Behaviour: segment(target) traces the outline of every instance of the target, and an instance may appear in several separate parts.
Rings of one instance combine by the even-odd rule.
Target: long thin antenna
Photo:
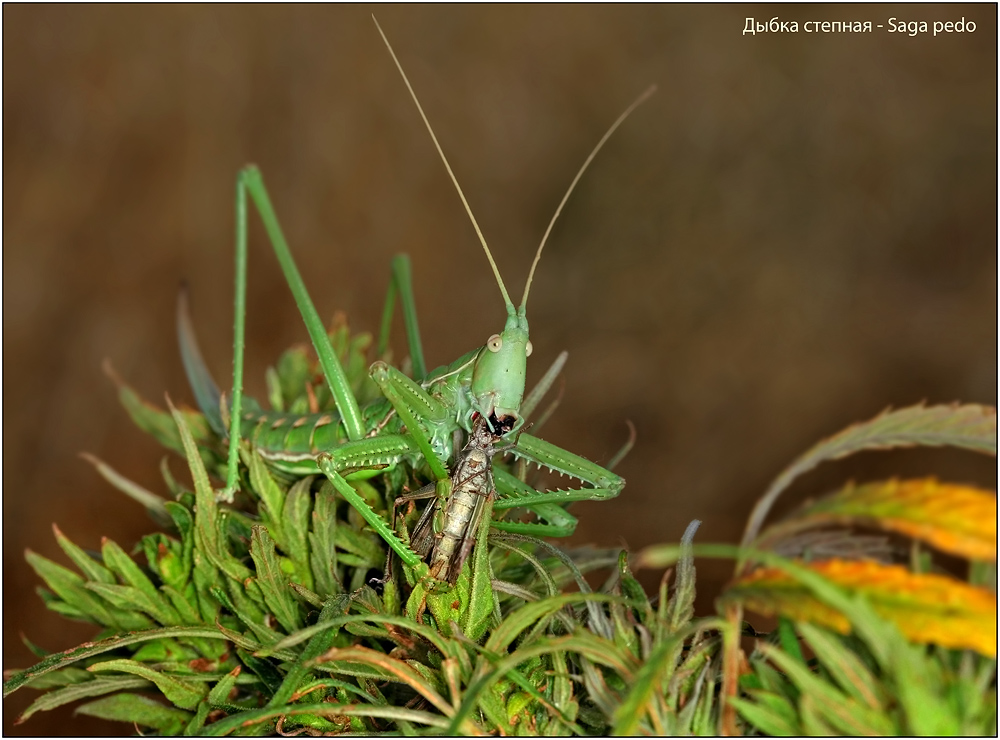
[[[387,48],[403,79],[432,139],[465,208],[483,247],[493,271],[508,309],[508,313],[513,314],[513,306],[498,269],[485,239],[465,196],[412,87],[392,47],[374,15],[373,20]]]
[[[657,87],[654,83],[645,91],[621,114],[606,132],[593,149],[573,179],[552,217],[544,234],[535,256],[527,279],[523,296],[518,313],[524,315],[526,303],[534,273],[544,246],[552,230],[555,223],[578,182],[599,151],[616,130],[633,111],[656,91]]]

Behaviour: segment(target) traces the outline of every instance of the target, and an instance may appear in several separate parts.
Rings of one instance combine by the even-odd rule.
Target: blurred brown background
[[[996,6],[780,6],[484,7],[383,7],[377,9],[489,239],[512,293],[519,295],[536,242],[574,172],[611,121],[651,82],[660,86],[602,151],[570,202],[540,264],[529,312],[534,347],[529,384],[564,347],[570,351],[564,400],[545,437],[595,460],[606,460],[626,439],[626,418],[638,427],[637,447],[619,468],[629,485],[614,503],[579,503],[577,543],[644,545],[677,540],[690,518],[703,519],[698,541],[735,541],[756,496],[790,459],[821,437],[891,406],[955,400],[996,403]],[[55,651],[89,638],[93,631],[46,612],[33,592],[38,581],[21,557],[25,546],[65,562],[50,533],[53,520],[77,543],[96,550],[105,535],[128,547],[152,527],[142,510],[102,481],[75,453],[87,449],[145,486],[161,492],[158,445],[133,428],[99,366],[105,357],[148,398],[191,401],[175,345],[173,312],[179,280],[191,282],[195,319],[211,366],[223,380],[231,367],[233,181],[241,164],[258,162],[321,315],[344,309],[357,329],[375,329],[394,252],[411,254],[428,362],[439,365],[480,344],[502,325],[502,303],[476,238],[365,7],[5,6],[3,10],[4,668],[32,663],[18,632]],[[286,345],[307,339],[301,320],[254,217],[249,280],[248,390],[262,396],[264,369]],[[906,451],[830,464],[802,480],[787,497],[789,505],[853,477],[925,474],[995,486],[994,461],[968,454]],[[975,20],[975,33],[912,37],[886,32],[741,35],[745,16],[790,20]],[[34,718],[14,733],[122,732],[122,726],[72,722],[68,711]],[[699,563],[702,614],[731,566]],[[4,705],[4,732],[34,694],[25,690]]]

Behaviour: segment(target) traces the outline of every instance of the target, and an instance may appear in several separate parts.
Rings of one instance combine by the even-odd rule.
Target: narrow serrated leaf
[[[809,724],[808,711],[816,711],[815,721],[829,725],[842,735],[886,735],[892,732],[892,722],[883,711],[870,708],[849,697],[834,685],[810,670],[806,665],[771,645],[763,644],[759,647],[763,654],[785,673],[800,690],[802,699],[811,701],[812,707],[807,707],[804,701],[800,702],[800,714],[804,723]]]
[[[205,627],[169,627],[136,632],[113,636],[97,642],[88,642],[68,650],[52,654],[31,668],[16,672],[4,682],[3,693],[5,697],[37,677],[65,667],[71,664],[115,649],[162,638],[179,637],[201,637],[218,638],[221,634],[218,629]]]
[[[694,630],[690,627],[679,631],[667,639],[661,640],[654,648],[648,659],[642,663],[633,680],[625,697],[615,710],[613,734],[623,736],[634,735],[638,733],[640,719],[653,707],[654,691],[663,686],[675,668],[685,638]]]
[[[169,707],[148,697],[139,694],[121,693],[91,702],[77,708],[75,713],[113,721],[126,722],[154,729],[167,736],[179,735],[191,717],[190,713],[173,707]]]
[[[366,717],[387,719],[398,723],[405,722],[412,722],[440,729],[447,727],[447,721],[438,715],[428,712],[401,707],[370,705],[348,705],[332,703],[321,703],[317,704],[293,704],[267,709],[245,711],[237,715],[221,719],[206,726],[203,730],[207,736],[225,736],[238,729],[242,731],[261,723],[268,722],[283,717],[295,717],[303,715],[314,715],[335,720],[341,717]]]
[[[803,734],[798,724],[795,710],[791,706],[784,697],[766,692],[754,691],[749,693],[750,699],[733,697],[728,700],[743,718],[763,735],[778,737],[785,736],[793,736]]]
[[[971,649],[992,657],[996,656],[996,594],[986,589],[974,587],[952,578],[933,574],[915,574],[900,566],[866,561],[829,560],[801,566],[855,595],[863,595],[877,614],[893,623],[910,641],[935,644],[956,649]],[[741,601],[747,608],[765,614],[779,613],[797,621],[813,622],[846,634],[851,629],[848,617],[816,598],[811,589],[783,570],[766,566],[738,579],[724,593],[724,599]]]
[[[420,672],[407,663],[370,648],[359,647],[331,648],[315,660],[317,665],[333,661],[358,663],[371,666],[401,682],[409,686],[446,716],[454,715],[454,709],[426,679]]]
[[[186,624],[198,624],[201,620],[201,615],[199,614],[195,603],[197,599],[191,600],[171,585],[165,585],[161,587],[163,592],[170,600],[173,607],[180,617],[181,623]],[[194,598],[194,593],[193,589],[189,584],[190,596]]]
[[[324,481],[315,497],[311,519],[311,531],[309,535],[310,565],[314,579],[314,588],[320,595],[332,595],[342,592],[337,579],[337,553],[335,543],[335,532],[337,528],[336,501],[332,486],[328,481]]]
[[[286,535],[282,518],[286,493],[274,480],[257,450],[253,449],[250,454],[249,467],[250,480],[253,490],[260,498],[262,508],[266,514],[266,519],[271,537],[284,549],[286,545]]]
[[[221,589],[214,589],[213,594],[228,610],[239,618],[254,634],[264,646],[271,646],[280,640],[284,635],[265,624],[265,615],[247,595],[240,584],[229,581],[227,585],[229,590],[227,596]],[[253,584],[252,580],[247,584]]]
[[[854,425],[810,448],[782,472],[757,503],[747,523],[741,545],[746,546],[755,539],[772,506],[779,496],[795,478],[826,460],[838,459],[862,450],[917,446],[951,446],[996,455],[997,438],[996,423],[996,408],[987,406],[954,404],[926,407],[921,405],[883,413],[869,421]]]
[[[93,680],[93,675],[88,672],[84,669],[71,666],[36,677],[25,684],[31,688],[41,690],[66,686],[72,684]]]
[[[478,641],[486,631],[493,613],[493,604],[492,573],[490,565],[488,543],[487,541],[492,514],[493,496],[488,495],[483,505],[483,514],[477,529],[472,568],[472,581],[470,585],[470,602],[462,617],[462,630],[471,640]]]
[[[88,670],[95,672],[115,671],[135,675],[145,679],[155,684],[169,701],[182,709],[193,710],[208,693],[207,685],[199,681],[185,680],[156,670],[140,662],[126,659],[117,659],[90,665]]]
[[[214,706],[221,706],[229,704],[229,696],[236,684],[237,679],[241,672],[242,668],[240,665],[235,668],[218,681],[208,694],[208,704]]]
[[[71,605],[57,599],[53,597],[52,599],[46,599],[45,604],[46,608],[71,620],[92,623],[97,621],[91,616]]]
[[[283,549],[294,566],[298,581],[308,589],[313,589],[313,581],[309,563],[308,531],[312,499],[310,491],[313,480],[312,476],[299,480],[290,487],[286,495],[282,515],[282,519],[285,526],[285,541]]]
[[[215,623],[219,610],[219,604],[213,594],[213,589],[219,588],[222,581],[222,575],[210,561],[199,550],[192,550],[192,581],[196,593],[199,611],[203,622],[211,624]]]
[[[22,642],[36,657],[43,658],[51,654],[50,651],[46,650],[32,641],[24,634],[20,633],[20,638]]]
[[[181,549],[180,563],[172,585],[178,588],[180,580],[186,580],[191,577],[193,566],[193,552],[195,541],[194,524],[194,514],[185,506],[178,502],[168,501],[164,503],[165,509],[172,518],[182,544]]]
[[[165,626],[180,624],[181,620],[176,611],[153,583],[123,549],[110,539],[105,539],[102,544],[102,553],[106,566],[117,574],[125,583],[139,591],[145,596],[150,606],[143,609]]]
[[[339,633],[339,628],[328,628],[313,635],[293,666],[288,670],[280,688],[273,696],[269,704],[275,706],[287,703],[292,697],[308,674],[311,662],[331,648]],[[316,623],[321,624],[343,614],[349,606],[349,602],[342,596],[334,596],[329,598],[324,606]]]
[[[181,500],[183,496],[191,494],[191,492],[177,482],[170,469],[170,456],[165,456],[161,458],[159,469],[166,485],[172,496],[177,500]],[[170,502],[166,500],[165,506]]]
[[[606,594],[582,593],[572,593],[549,597],[538,601],[524,605],[507,616],[501,625],[494,629],[487,641],[484,649],[497,655],[506,652],[511,643],[525,630],[539,620],[556,612],[563,607],[572,603],[589,601],[624,603],[624,599]]]
[[[204,726],[212,707],[207,701],[203,701],[198,704],[194,715],[184,729],[184,735],[190,737],[202,735],[201,731]]]
[[[89,580],[104,583],[117,583],[116,579],[113,573],[98,560],[89,554],[66,537],[54,522],[52,527],[59,546],[73,562],[76,566]]]
[[[274,542],[271,538],[266,527],[259,525],[253,525],[250,553],[257,570],[256,581],[260,588],[265,602],[273,615],[288,633],[302,627],[298,606],[289,589],[286,576],[282,571],[275,553]]]
[[[835,524],[856,524],[881,528],[921,540],[943,551],[976,560],[996,562],[997,542],[997,501],[995,492],[969,486],[941,483],[932,478],[882,481],[861,485],[849,484],[838,493],[807,506],[799,513],[767,530],[762,536],[761,542],[774,540],[805,528]]]
[[[333,536],[336,547],[346,552],[340,556],[341,560],[346,563],[346,554],[350,554],[358,556],[356,560],[360,565],[375,564],[385,559],[384,552],[378,543],[377,537],[366,532],[361,532],[345,526],[335,528]]]
[[[142,430],[150,434],[164,446],[183,454],[184,450],[176,426],[169,413],[146,401],[117,375],[107,361],[104,366],[105,373],[114,381],[118,389],[120,401],[135,424]],[[202,414],[187,409],[176,412],[181,414],[195,439],[205,441],[211,438],[211,433],[207,422]]]
[[[198,549],[204,553],[212,563],[232,579],[241,582],[252,575],[249,570],[226,550],[225,542],[220,536],[220,516],[218,504],[210,484],[205,466],[199,454],[186,420],[168,399],[168,404],[172,413],[195,486],[195,525],[196,541],[201,543]]]
[[[157,524],[164,527],[170,526],[171,519],[165,508],[165,499],[153,493],[142,486],[130,480],[119,473],[110,466],[95,456],[85,452],[80,453],[80,457],[90,463],[104,479],[114,487],[146,508],[150,515]]]
[[[131,689],[143,689],[150,686],[150,682],[138,677],[110,677],[93,679],[85,682],[72,684],[45,694],[36,699],[16,720],[14,724],[21,724],[39,711],[47,711],[66,704],[85,698],[107,694],[116,691]]]
[[[279,689],[283,680],[283,676],[271,659],[258,657],[238,647],[237,654],[241,662],[260,679],[264,686],[268,695],[274,695]]]
[[[151,615],[155,621],[160,621],[156,616],[156,608],[143,592],[131,586],[97,583],[88,583],[86,587],[98,595],[105,601],[120,610],[128,612],[141,612]]]
[[[132,615],[104,601],[85,587],[85,582],[79,575],[52,561],[27,549],[25,557],[29,564],[35,571],[72,611],[78,613],[89,621],[116,629],[134,629],[148,624],[148,620],[141,615]],[[46,605],[53,610],[58,610],[58,602],[50,602]]]
[[[852,650],[848,649],[840,639],[822,629],[804,622],[797,625],[798,630],[809,644],[819,661],[844,692],[871,709],[882,711],[884,703],[888,698],[884,689],[877,679]]]

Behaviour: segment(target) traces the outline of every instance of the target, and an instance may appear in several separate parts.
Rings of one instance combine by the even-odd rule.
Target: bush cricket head
[[[534,273],[544,246],[560,213],[582,175],[596,155],[613,133],[636,107],[646,100],[656,89],[655,85],[650,87],[623,112],[598,142],[576,174],[550,221],[537,250],[527,279],[521,304],[515,310],[484,236],[461,188],[414,91],[399,61],[380,26],[372,17],[414,102],[465,208],[492,268],[507,309],[507,319],[503,331],[490,337],[475,359],[471,385],[474,409],[486,419],[495,433],[502,434],[520,429],[525,422],[519,411],[525,388],[526,360],[532,351],[526,314],[526,304]]]

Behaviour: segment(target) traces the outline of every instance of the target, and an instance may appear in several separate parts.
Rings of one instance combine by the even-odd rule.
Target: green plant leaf
[[[111,540],[105,538],[102,544],[102,554],[106,566],[115,573],[126,583],[144,596],[150,606],[145,609],[152,616],[165,626],[172,626],[180,623],[180,617],[160,591],[125,552],[122,548]]]
[[[383,549],[379,544],[380,540],[375,535],[357,530],[344,526],[340,526],[333,530],[333,539],[336,547],[346,552],[338,557],[343,563],[351,562],[357,567],[364,567],[381,563],[385,556]],[[348,554],[359,556],[351,560]]]
[[[289,702],[301,683],[309,673],[309,664],[332,647],[339,633],[339,628],[327,629],[315,633],[292,667],[288,670],[280,688],[272,697],[269,705],[278,706]],[[349,606],[349,600],[341,596],[334,596],[328,599],[321,612],[318,620],[321,624],[343,614]]]
[[[181,620],[163,620],[157,608],[142,591],[131,586],[127,586],[98,583],[88,583],[87,588],[115,607],[123,611],[133,611],[144,612],[152,616],[154,620],[165,626],[171,626],[179,624]]]
[[[839,734],[854,735],[891,735],[893,728],[892,722],[882,710],[875,710],[849,697],[832,684],[814,673],[801,662],[772,646],[764,644],[759,647],[762,653],[790,678],[801,691],[800,711],[804,723],[809,725],[809,712],[815,712],[815,720],[831,727]],[[809,705],[803,702],[809,699]]]
[[[261,506],[265,512],[272,538],[284,549],[287,545],[287,540],[283,522],[283,512],[286,493],[274,480],[256,449],[250,451],[249,462],[249,468],[250,480],[253,490],[260,498]]]
[[[318,704],[292,704],[279,707],[257,710],[249,710],[240,714],[221,719],[206,726],[203,732],[208,736],[225,736],[238,729],[244,729],[260,723],[266,723],[284,716],[293,717],[304,715],[313,715],[335,719],[339,717],[367,717],[388,719],[398,722],[413,722],[440,729],[447,727],[447,720],[438,715],[427,712],[399,707],[368,705],[347,705],[327,703]]]
[[[293,483],[286,495],[282,516],[286,529],[286,544],[284,550],[293,566],[298,582],[309,589],[313,589],[313,581],[309,563],[308,531],[312,504],[312,496],[310,492],[314,477],[309,476]]]
[[[798,722],[797,713],[785,697],[765,691],[751,691],[748,699],[733,697],[728,700],[743,718],[763,735],[779,737],[800,735],[804,734]]]
[[[288,587],[287,578],[281,569],[275,554],[274,543],[270,536],[266,527],[256,524],[252,529],[251,549],[250,550],[257,572],[256,581],[262,592],[265,602],[273,615],[287,632],[291,632],[302,627],[298,606]]]
[[[343,661],[372,666],[384,674],[411,687],[414,691],[421,695],[445,716],[454,715],[454,709],[426,679],[418,670],[404,662],[372,649],[360,647],[332,648],[315,660],[317,664],[333,661]]]
[[[696,595],[695,583],[696,575],[693,552],[693,539],[701,522],[693,519],[687,526],[680,542],[680,555],[677,562],[677,572],[675,580],[674,592],[667,609],[667,619],[670,629],[674,632],[689,623],[694,613],[694,602]]]
[[[337,580],[337,567],[336,534],[337,524],[336,501],[332,485],[324,480],[315,496],[311,518],[311,530],[308,536],[310,555],[309,563],[313,574],[315,587],[318,593],[331,595],[339,593],[343,590]]]
[[[93,675],[81,668],[72,667],[68,667],[63,669],[51,672],[47,674],[39,676],[31,680],[25,685],[31,688],[41,690],[69,685],[93,680]]]
[[[192,581],[195,589],[199,611],[203,622],[210,624],[216,623],[219,611],[219,603],[214,595],[215,591],[221,589],[222,577],[217,569],[201,551],[192,549]]]
[[[168,405],[171,409],[193,480],[195,488],[195,524],[196,548],[205,554],[211,563],[233,580],[241,582],[250,577],[253,573],[229,553],[220,534],[221,525],[219,508],[208,478],[206,470],[184,416],[168,401]]]
[[[510,645],[521,633],[535,622],[556,612],[568,604],[587,601],[624,603],[624,599],[610,595],[589,593],[590,594],[572,593],[546,598],[534,603],[526,604],[508,615],[502,623],[492,632],[485,645],[486,650],[495,654],[505,653]]]
[[[149,620],[141,614],[133,614],[107,603],[94,593],[87,589],[84,581],[78,574],[28,549],[25,554],[26,561],[45,582],[71,609],[70,614],[77,613],[89,621],[116,629],[139,629],[150,626]],[[57,602],[46,602],[50,608],[57,609]]]
[[[237,654],[241,662],[260,679],[268,695],[272,696],[279,690],[283,680],[283,676],[272,660],[265,658],[259,658],[241,648],[237,648]]]
[[[78,707],[74,712],[113,721],[132,723],[157,730],[164,735],[179,735],[189,720],[190,714],[182,710],[166,706],[141,694],[120,693]]]
[[[193,710],[208,693],[208,690],[204,683],[178,678],[156,670],[138,661],[123,659],[116,659],[91,665],[88,669],[93,672],[114,671],[131,674],[145,679],[155,684],[169,701],[182,709]]]
[[[135,424],[142,430],[150,434],[162,445],[184,455],[185,450],[176,425],[170,414],[143,399],[116,374],[108,361],[104,365],[105,372],[118,387],[120,401]],[[203,442],[211,439],[211,432],[203,414],[186,409],[176,413],[181,415],[194,438]]]
[[[201,620],[201,616],[198,612],[196,606],[190,601],[188,596],[186,596],[170,585],[165,585],[161,587],[163,592],[170,600],[172,605],[180,617],[181,624],[198,624]],[[192,598],[194,595],[193,588],[190,588]]]
[[[23,723],[34,714],[40,711],[47,711],[66,704],[85,698],[102,695],[116,691],[131,689],[141,689],[151,686],[150,682],[144,679],[135,677],[109,677],[89,680],[81,683],[75,683],[47,693],[37,698],[15,721],[14,725]]]
[[[181,583],[186,583],[191,576],[193,567],[193,550],[195,542],[194,523],[194,516],[190,509],[178,502],[170,501],[165,503],[165,508],[173,520],[182,544],[180,562],[176,569],[172,569],[169,573],[164,573],[164,579],[178,589]]]
[[[902,566],[882,564],[870,561],[829,560],[807,564],[803,567],[864,598],[879,615],[895,624],[907,638],[915,642],[932,643],[959,649],[971,649],[993,658],[996,653],[996,593],[987,589],[974,587],[950,577],[933,574],[914,574]],[[844,612],[830,606],[824,600],[813,595],[811,588],[783,569],[771,567],[757,569],[733,582],[723,596],[724,600],[741,602],[748,608],[764,614],[780,613],[798,621],[807,621],[823,625],[845,634],[852,626]]]
[[[242,665],[235,668],[218,681],[218,682],[210,691],[207,698],[208,704],[215,707],[229,707],[229,696],[236,685],[237,679],[242,670]]]
[[[69,540],[54,522],[52,528],[59,546],[73,562],[80,571],[91,581],[113,584],[117,582],[115,575],[97,559]]]
[[[264,645],[272,645],[284,636],[264,623],[264,615],[246,595],[241,584],[227,581],[228,594],[220,588],[213,588],[212,593],[219,603],[240,619]]]
[[[813,625],[804,622],[797,625],[798,629],[809,644],[817,658],[843,691],[859,702],[871,709],[881,711],[889,698],[881,685],[855,653],[840,640],[827,632]]]
[[[671,636],[657,643],[648,657],[639,667],[626,695],[615,710],[613,734],[626,736],[637,734],[640,722],[643,716],[652,706],[654,692],[666,685],[676,667],[685,640],[688,636],[713,624],[722,629],[726,626],[720,619],[688,625]]]
[[[16,672],[9,677],[4,683],[3,693],[5,697],[23,686],[37,677],[65,667],[73,663],[126,646],[164,638],[206,637],[211,638],[218,638],[221,634],[218,629],[205,627],[168,627],[113,636],[97,642],[89,642],[72,649],[52,654],[31,668]]]
[[[542,638],[525,647],[520,647],[509,655],[483,652],[474,678],[467,687],[463,695],[461,704],[452,719],[445,734],[458,734],[477,705],[482,694],[502,677],[507,675],[518,666],[534,658],[561,651],[578,653],[581,657],[612,668],[626,681],[631,681],[636,667],[634,659],[620,650],[611,642],[579,628],[574,634],[553,638]],[[551,597],[545,601],[556,602],[563,597]],[[585,594],[590,597],[602,596],[597,594]],[[537,604],[529,604],[521,609],[526,609]],[[577,597],[581,594],[570,594]]]
[[[201,731],[204,726],[212,707],[207,700],[199,703],[196,708],[195,713],[184,729],[184,735],[189,737],[202,735]]]
[[[104,479],[117,489],[125,494],[143,506],[158,525],[164,527],[170,527],[171,519],[165,508],[165,500],[136,483],[124,477],[110,466],[89,453],[80,453],[80,457],[90,463]]]
[[[462,617],[461,626],[464,633],[473,641],[478,641],[485,633],[493,616],[494,600],[492,584],[493,580],[489,557],[488,536],[492,513],[493,496],[487,496],[483,508],[483,514],[479,524],[472,565],[472,580],[470,586],[469,604]]]

